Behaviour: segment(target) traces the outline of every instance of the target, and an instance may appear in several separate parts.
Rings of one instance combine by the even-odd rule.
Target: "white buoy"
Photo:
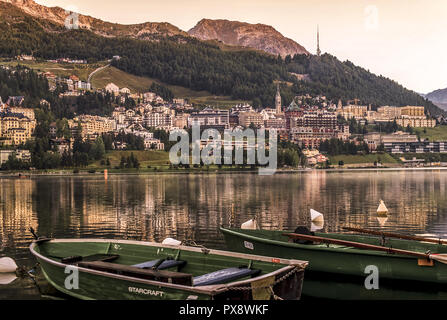
[[[18,266],[17,265],[13,259],[8,257],[2,257],[4,258],[0,258],[0,273],[13,273],[17,270]]]
[[[181,245],[182,242],[178,240],[171,238],[165,238],[167,239],[163,240],[162,244],[169,245],[177,246]]]
[[[311,232],[319,231],[319,230],[323,229],[324,225],[324,221],[322,222],[314,222],[316,223],[312,222],[311,225]]]
[[[258,229],[258,225],[255,219],[252,219],[246,222],[241,225],[241,229],[250,230],[254,230]]]
[[[388,217],[382,217],[378,216],[377,219],[378,221],[380,226],[383,227],[384,227],[388,219]]]
[[[388,210],[383,200],[380,200],[380,202],[379,206],[377,210],[377,214],[380,216],[387,216],[388,214]]]
[[[324,218],[323,214],[313,209],[310,209],[311,219],[312,222],[317,223],[324,223]]]
[[[15,274],[15,273],[0,273],[0,285],[7,285],[11,283],[18,278],[17,277]]]

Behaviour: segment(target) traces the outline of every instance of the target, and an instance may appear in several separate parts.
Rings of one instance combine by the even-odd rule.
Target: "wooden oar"
[[[447,244],[447,240],[435,239],[429,239],[424,237],[414,236],[405,235],[394,233],[385,232],[358,228],[347,227],[343,227],[344,230],[367,234],[382,236],[382,237],[395,238],[409,240],[421,241],[439,244]]]
[[[385,247],[356,242],[347,241],[329,238],[311,236],[293,233],[286,233],[282,235],[292,238],[304,240],[323,243],[340,245],[362,249],[380,251],[395,254],[407,255],[416,257],[421,259],[434,260],[442,263],[447,264],[447,254],[428,254],[412,251],[410,251]]]

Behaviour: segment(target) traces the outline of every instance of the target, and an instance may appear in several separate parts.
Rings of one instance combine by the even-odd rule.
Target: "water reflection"
[[[232,220],[236,226],[255,216],[263,229],[293,229],[298,225],[310,225],[310,207],[325,214],[324,231],[339,231],[345,226],[381,228],[375,211],[381,198],[391,212],[382,229],[408,233],[434,233],[442,236],[446,233],[447,215],[446,183],[447,171],[381,171],[331,172],[318,171],[294,174],[278,174],[274,176],[259,176],[254,174],[142,175],[111,175],[106,182],[101,175],[81,176],[39,177],[28,179],[2,178],[0,186],[0,256],[12,256],[21,263],[31,267],[34,263],[27,250],[32,238],[28,230],[32,226],[41,235],[56,237],[94,237],[160,241],[167,237],[193,240],[209,247],[225,248],[218,230],[219,225],[228,225]]]

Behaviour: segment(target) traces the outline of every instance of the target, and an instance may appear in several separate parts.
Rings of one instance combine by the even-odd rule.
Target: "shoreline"
[[[299,169],[279,169],[272,175],[285,174],[289,174],[323,172],[330,172],[334,173],[339,172],[381,171],[440,171],[447,170],[447,167],[398,167],[360,168],[335,168],[319,169],[315,168]],[[117,175],[149,175],[172,174],[189,174],[193,175],[204,174],[258,174],[258,170],[217,170],[180,170],[152,171],[146,170],[136,171],[109,171],[108,176]],[[13,171],[2,173],[0,173],[0,178],[13,178],[24,179],[32,177],[57,176],[104,176],[104,169],[100,169],[93,173],[86,170],[81,170],[77,173],[73,173],[73,169],[62,169],[60,170],[55,170],[51,172]]]

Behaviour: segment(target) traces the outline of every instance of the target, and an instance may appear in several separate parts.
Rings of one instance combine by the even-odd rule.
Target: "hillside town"
[[[67,121],[69,134],[60,135],[55,121],[49,126],[49,133],[53,149],[61,154],[72,152],[75,136],[93,142],[104,134],[118,135],[127,134],[142,138],[145,150],[165,150],[166,141],[162,141],[154,136],[154,130],[160,130],[169,133],[174,130],[190,128],[194,125],[199,125],[203,129],[216,129],[222,132],[227,129],[246,128],[276,130],[280,141],[292,143],[300,148],[307,159],[306,164],[312,166],[328,162],[328,155],[319,151],[322,143],[335,139],[344,143],[351,143],[357,146],[367,145],[367,152],[375,153],[379,151],[391,154],[418,153],[447,153],[447,141],[422,141],[412,130],[416,128],[433,128],[444,121],[443,117],[436,119],[429,116],[423,106],[381,106],[374,109],[369,105],[363,105],[356,99],[343,104],[341,100],[336,104],[322,96],[301,95],[295,97],[289,105],[283,106],[280,88],[278,83],[274,106],[262,109],[256,109],[248,104],[239,104],[229,108],[198,107],[189,103],[187,99],[177,98],[167,101],[154,92],[136,93],[125,87],[121,88],[111,82],[103,88],[95,90],[98,94],[111,94],[119,103],[109,117],[87,114],[80,114]],[[23,107],[24,96],[11,96],[4,102],[0,100],[0,124],[1,164],[5,163],[12,154],[22,161],[29,161],[31,157],[30,152],[24,148],[28,140],[32,140],[36,122],[34,109]],[[91,84],[80,80],[77,76],[72,75],[67,78],[58,77],[50,72],[41,73],[48,81],[50,90],[54,91],[59,86],[64,87],[61,97],[76,97],[93,91]],[[383,132],[377,131],[353,132],[352,127],[364,128],[368,126],[380,130],[388,126],[394,128]],[[115,150],[128,150],[127,142],[114,142],[113,146]],[[134,101],[132,108],[124,104],[129,98]],[[42,105],[49,102],[41,101]]]

